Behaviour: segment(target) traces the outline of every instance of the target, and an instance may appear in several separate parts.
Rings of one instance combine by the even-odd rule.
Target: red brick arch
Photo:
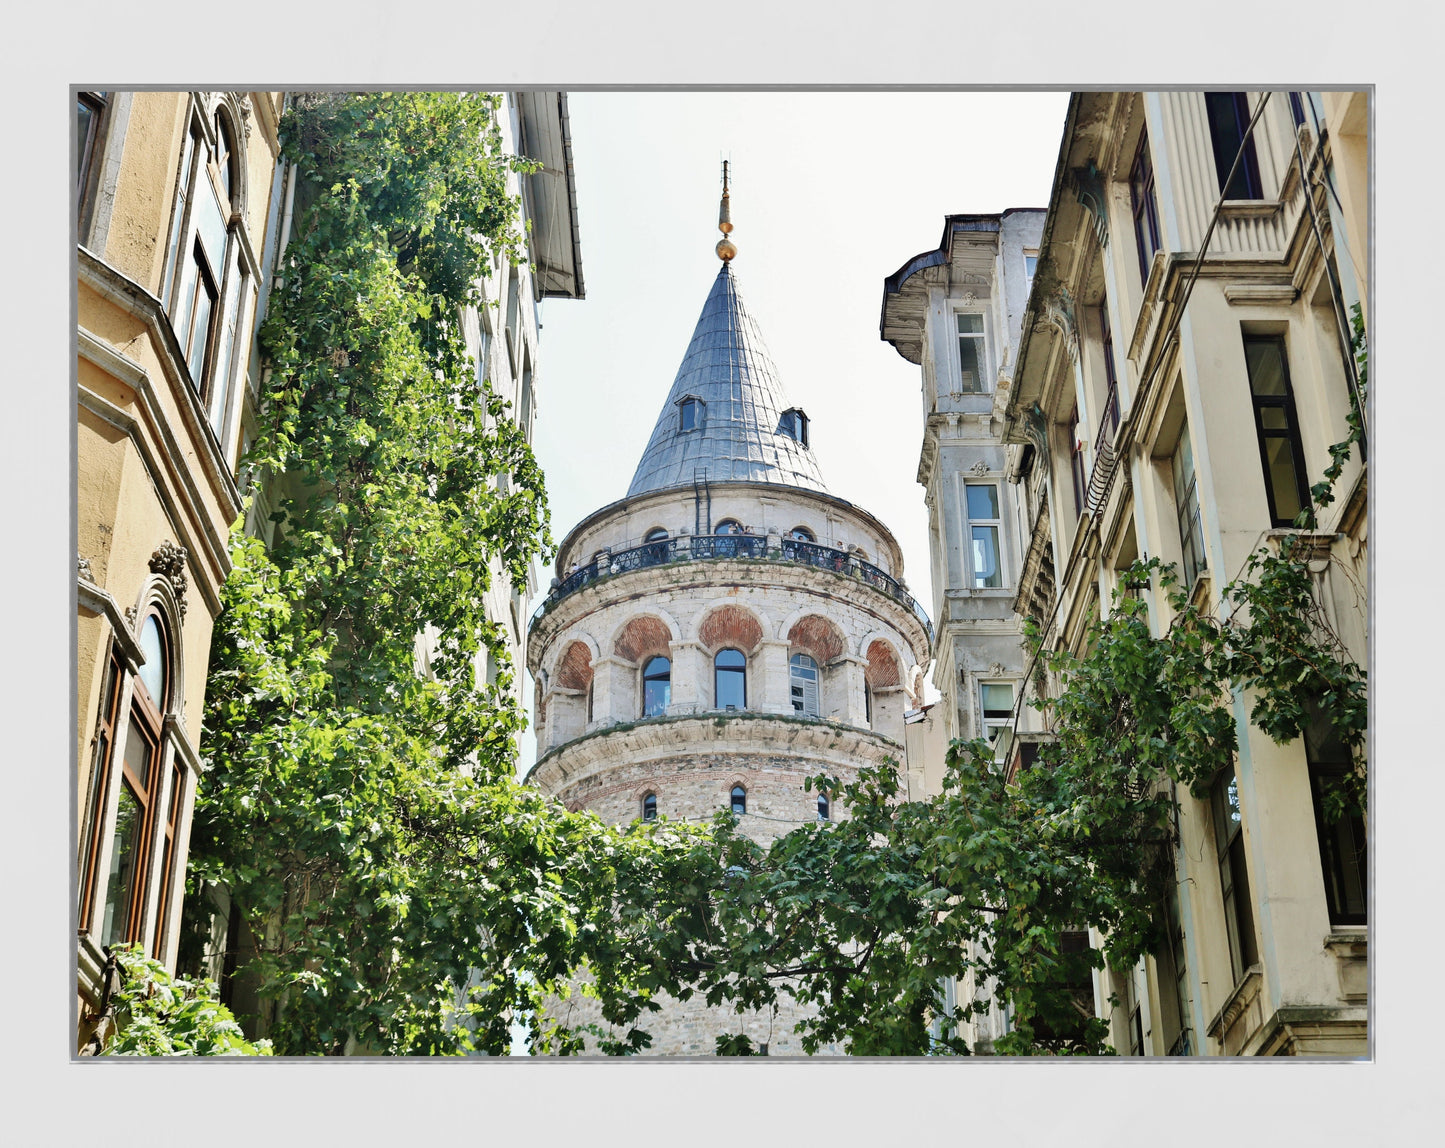
[[[807,653],[821,665],[825,665],[842,654],[845,648],[844,636],[837,625],[821,615],[811,614],[799,619],[789,630],[788,639],[790,646]]]
[[[729,647],[738,649],[745,653],[751,652],[763,638],[762,627],[755,617],[741,606],[724,605],[710,613],[703,622],[699,630],[699,640],[707,649],[714,651]]]
[[[584,691],[591,685],[593,674],[591,653],[584,641],[574,641],[569,644],[557,665],[555,677],[555,685],[561,688]]]
[[[614,655],[639,665],[645,658],[657,655],[670,657],[671,631],[661,619],[651,615],[641,615],[630,620],[619,634],[614,643]]]
[[[888,644],[881,639],[876,639],[870,643],[867,653],[867,667],[865,671],[865,678],[870,688],[875,689],[898,686],[902,682],[898,659]]]

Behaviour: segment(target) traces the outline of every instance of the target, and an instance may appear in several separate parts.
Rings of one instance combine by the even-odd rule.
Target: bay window
[[[964,393],[984,393],[986,389],[984,375],[985,357],[983,315],[959,312],[956,316],[960,367],[960,381],[959,390]]]

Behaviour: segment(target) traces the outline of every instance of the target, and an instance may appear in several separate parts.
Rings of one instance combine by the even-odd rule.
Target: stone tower
[[[657,817],[700,820],[732,807],[743,832],[764,843],[806,822],[847,817],[847,811],[803,789],[804,779],[824,772],[847,779],[865,764],[904,763],[904,718],[930,660],[931,622],[902,583],[902,553],[887,527],[867,511],[829,493],[812,450],[810,418],[787,401],[756,325],[744,307],[734,273],[724,184],[722,264],[625,498],[600,508],[572,529],[559,548],[556,580],[530,625],[527,663],[536,683],[538,758],[527,779],[573,808],[588,808],[613,824]],[[799,1052],[796,1005],[769,1016],[712,1010],[696,1000],[671,1003],[648,1023],[654,1055],[710,1055],[717,1035],[743,1032],[775,1055]],[[593,1003],[575,996],[562,1007],[584,1010]]]

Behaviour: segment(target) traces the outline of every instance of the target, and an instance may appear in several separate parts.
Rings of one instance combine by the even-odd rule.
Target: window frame
[[[153,617],[156,621],[162,657],[161,698],[154,698],[141,673],[131,673],[126,726],[120,734],[119,776],[114,780],[115,802],[107,802],[107,817],[100,833],[110,838],[110,864],[104,878],[105,888],[98,898],[96,932],[102,945],[144,942],[147,938],[146,910],[148,905],[160,821],[163,815],[161,804],[166,792],[168,753],[165,716],[169,712],[176,686],[175,643],[167,617],[157,603],[151,603],[134,629],[139,636]],[[144,744],[144,778],[138,775],[126,752],[134,735]],[[120,831],[121,804],[128,796],[135,808],[135,820],[122,843]],[[112,890],[122,847],[131,850],[131,870],[125,881]],[[172,837],[160,862],[164,866],[174,866],[176,837]],[[118,930],[112,931],[109,922],[123,910],[125,914]],[[157,932],[152,939],[154,954],[161,938]],[[102,876],[96,872],[97,890]],[[185,768],[182,762],[170,763]]]
[[[821,688],[822,682],[821,669],[816,659],[804,651],[797,651],[789,656],[789,676],[790,698],[794,713],[816,718],[821,716]],[[811,696],[812,709],[809,709],[809,696],[808,685],[811,680]],[[799,674],[798,671],[811,672],[811,679]],[[806,660],[809,665],[803,665],[800,659]]]
[[[1199,497],[1197,468],[1193,460],[1192,440],[1186,415],[1181,425],[1179,439],[1170,455],[1171,484],[1175,499],[1176,519],[1180,532],[1181,562],[1185,590],[1192,588],[1197,578],[1209,569],[1202,525],[1202,510]],[[1181,490],[1181,453],[1189,454],[1188,477]]]
[[[979,679],[978,684],[979,723],[982,736],[992,745],[996,744],[999,733],[1005,730],[1012,730],[1014,725],[1013,714],[1018,695],[1016,684],[1012,679]],[[984,690],[989,687],[1003,687],[1009,690],[1010,705],[1006,711],[987,708]],[[1006,713],[1006,717],[989,717],[990,713],[995,714]]]
[[[781,416],[777,429],[778,433],[793,440],[806,449],[809,445],[809,418],[801,408],[794,407],[785,410]]]
[[[1120,424],[1120,409],[1121,405],[1107,295],[1098,305],[1102,355],[1106,388],[1105,403],[1101,419],[1101,426],[1110,426],[1109,435],[1116,435]]]
[[[110,104],[108,93],[99,91],[76,91],[77,109],[75,167],[76,215],[77,223],[83,223],[90,200],[90,192],[97,167],[95,162],[105,135],[106,119]],[[79,139],[79,107],[83,103],[86,107],[90,116],[84,139]]]
[[[1273,439],[1284,439],[1292,450],[1294,479],[1301,512],[1312,506],[1307,477],[1307,471],[1289,365],[1288,347],[1284,334],[1261,334],[1244,331],[1243,336],[1244,358],[1271,524],[1275,528],[1288,528],[1294,526],[1294,516],[1282,517],[1278,512],[1270,463],[1268,442]],[[1250,369],[1250,348],[1256,345],[1277,347],[1283,388],[1283,395],[1261,395],[1255,392],[1255,372]],[[1283,416],[1286,426],[1265,428],[1264,415],[1265,410],[1279,410]]]
[[[1234,985],[1239,984],[1250,967],[1259,961],[1255,921],[1242,826],[1242,811],[1238,793],[1238,779],[1235,767],[1230,765],[1220,771],[1213,782],[1210,792],[1211,816],[1229,951]]]
[[[747,792],[744,784],[738,783],[731,787],[729,795],[729,810],[735,816],[746,815]]]
[[[1156,183],[1147,129],[1142,131],[1129,176],[1131,211],[1139,261],[1141,289],[1147,283],[1154,255],[1162,248],[1161,230],[1159,225]]]
[[[671,703],[671,659],[665,655],[656,654],[649,657],[643,664],[641,670],[642,694],[641,715],[642,719],[664,716]],[[659,706],[653,710],[648,701],[649,683],[664,683],[663,698]],[[655,667],[658,662],[663,662],[666,668],[659,671]]]
[[[1367,927],[1369,918],[1368,837],[1363,818],[1358,811],[1347,811],[1334,823],[1328,821],[1324,806],[1325,788],[1339,782],[1355,768],[1351,752],[1334,733],[1322,707],[1311,706],[1303,738],[1309,775],[1326,906],[1331,927]],[[1360,901],[1358,910],[1349,907],[1352,885]]]
[[[724,647],[716,652],[713,657],[714,677],[714,709],[719,710],[726,710],[731,703],[724,703],[722,699],[722,674],[736,674],[741,690],[741,702],[731,707],[736,711],[746,710],[747,706],[747,655],[734,647]],[[737,655],[741,665],[724,665],[721,660],[727,654]]]
[[[1205,103],[1205,118],[1215,162],[1217,182],[1222,200],[1244,201],[1264,199],[1263,188],[1253,135],[1245,136],[1251,116],[1247,92],[1205,91],[1203,95]],[[1242,141],[1244,153],[1232,184],[1224,185]],[[1222,138],[1222,132],[1227,127],[1234,134],[1232,139]],[[1231,190],[1244,194],[1230,194]]]
[[[956,374],[960,394],[988,394],[993,391],[989,384],[987,318],[981,310],[954,310],[955,339],[958,370]],[[964,364],[963,339],[974,341],[973,353],[977,371],[977,386],[967,386],[964,376]],[[962,331],[962,320],[966,317],[978,320],[978,330],[967,332]]]
[[[1068,433],[1070,440],[1070,465],[1076,509],[1076,519],[1082,517],[1086,503],[1087,491],[1087,473],[1084,454],[1085,446],[1080,430],[1080,418],[1078,406],[1076,402],[1071,413],[1068,425]]]
[[[655,821],[657,817],[657,797],[655,792],[649,792],[643,795],[641,803],[641,820],[646,823]]]
[[[790,540],[803,542],[811,544],[816,544],[816,536],[810,529],[802,525],[798,525],[789,530],[787,536]]]
[[[97,720],[97,728],[90,780],[90,792],[81,852],[78,919],[83,928],[92,920],[99,883],[98,870],[100,857],[118,735],[124,732],[121,716],[127,672],[113,643],[103,684]]]
[[[820,792],[817,797],[816,808],[817,815],[816,819],[820,822],[827,822],[831,821],[831,805],[826,793]]]
[[[965,537],[968,543],[969,590],[1004,589],[1009,584],[1005,577],[1003,516],[1003,498],[998,481],[981,480],[977,482],[964,482],[963,510],[965,518]],[[985,581],[980,583],[981,574],[977,567],[974,530],[992,530],[995,585],[990,585]],[[996,513],[992,518],[974,517],[968,492],[973,489],[991,489],[993,493],[992,499]]]
[[[690,433],[702,430],[706,405],[699,397],[689,395],[682,398],[677,401],[679,423],[678,424],[678,433]],[[690,413],[693,420],[690,426],[687,421]]]

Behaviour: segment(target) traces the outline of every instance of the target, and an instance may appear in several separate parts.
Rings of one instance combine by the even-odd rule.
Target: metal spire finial
[[[727,236],[733,229],[730,214],[729,181],[728,173],[729,161],[723,160],[723,188],[720,205],[718,228],[725,237],[716,244],[716,253],[725,264],[736,255],[737,249]]]

